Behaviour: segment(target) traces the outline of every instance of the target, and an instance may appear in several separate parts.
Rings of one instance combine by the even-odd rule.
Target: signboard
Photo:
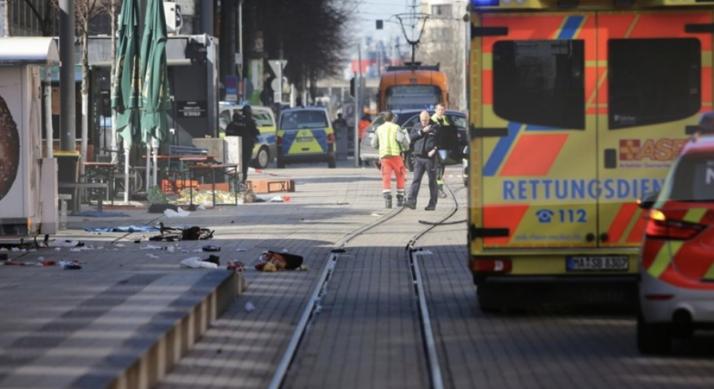
[[[225,76],[224,82],[225,92],[225,101],[238,102],[238,78],[235,76]]]
[[[178,117],[183,118],[205,118],[207,114],[207,105],[206,101],[176,101],[177,107]]]

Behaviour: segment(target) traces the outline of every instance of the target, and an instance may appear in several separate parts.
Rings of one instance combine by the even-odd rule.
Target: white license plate
[[[567,271],[627,271],[629,268],[629,260],[627,256],[608,256],[586,255],[577,255],[575,256],[568,256],[566,259],[566,267]]]

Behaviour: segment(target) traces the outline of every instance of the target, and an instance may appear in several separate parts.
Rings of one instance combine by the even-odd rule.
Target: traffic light
[[[382,30],[383,28],[383,20],[378,20],[380,19],[376,20],[376,29],[378,30]]]

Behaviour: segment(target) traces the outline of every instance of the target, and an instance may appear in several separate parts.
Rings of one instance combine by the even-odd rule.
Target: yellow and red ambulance
[[[470,70],[469,265],[478,288],[479,302],[484,310],[498,309],[509,301],[522,301],[530,295],[528,287],[549,287],[559,284],[620,284],[634,287],[638,272],[638,249],[647,221],[636,200],[660,190],[668,169],[688,139],[686,128],[697,123],[701,113],[712,110],[712,34],[714,30],[714,4],[692,0],[616,1],[472,0]],[[564,300],[571,294],[560,293]]]

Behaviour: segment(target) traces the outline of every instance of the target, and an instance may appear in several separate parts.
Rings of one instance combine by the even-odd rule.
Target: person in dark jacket
[[[438,138],[437,126],[430,121],[430,117],[427,111],[420,112],[420,122],[411,129],[410,136],[414,160],[414,169],[412,181],[405,206],[412,209],[416,209],[416,202],[421,183],[422,178],[425,172],[428,177],[429,193],[430,197],[429,202],[425,210],[432,211],[436,208],[438,197],[437,172],[438,164],[437,160]]]
[[[258,140],[260,134],[255,121],[252,115],[252,110],[249,105],[245,105],[242,109],[242,116],[236,112],[232,115],[232,122],[226,127],[226,135],[231,136],[237,136],[241,137],[241,169],[242,171],[241,182],[245,183],[247,176],[249,164],[252,159],[253,149],[255,144]]]

